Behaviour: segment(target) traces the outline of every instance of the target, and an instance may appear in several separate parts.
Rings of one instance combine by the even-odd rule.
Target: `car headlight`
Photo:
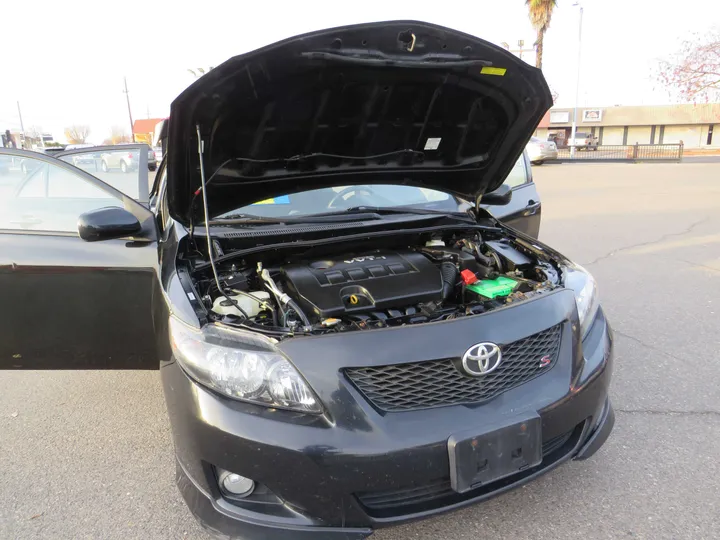
[[[590,273],[578,264],[573,264],[568,266],[564,267],[564,285],[574,291],[581,328],[581,335],[583,339],[589,330],[596,316],[599,306],[598,290],[596,282]]]
[[[248,331],[228,329],[210,324],[199,330],[190,327],[171,315],[169,324],[171,344],[174,356],[186,371],[197,381],[226,396],[261,405],[319,414],[323,410],[318,400],[307,384],[287,358],[273,348],[271,340]]]

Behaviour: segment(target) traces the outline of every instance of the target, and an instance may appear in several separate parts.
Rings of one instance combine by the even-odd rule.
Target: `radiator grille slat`
[[[561,326],[557,325],[548,329],[523,339],[501,346],[502,360],[498,368],[486,375],[478,377],[470,377],[460,372],[456,365],[457,359],[444,359],[410,363],[345,369],[345,373],[349,379],[368,400],[381,410],[389,412],[415,410],[447,405],[483,402],[524,383],[548,371],[556,363],[561,339]],[[541,366],[541,358],[549,358],[549,363]]]

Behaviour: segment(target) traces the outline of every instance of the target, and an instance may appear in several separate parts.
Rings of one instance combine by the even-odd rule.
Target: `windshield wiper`
[[[382,219],[382,215],[425,215],[429,217],[442,217],[459,218],[470,221],[475,221],[468,213],[456,211],[444,211],[429,209],[397,207],[356,206],[345,209],[302,216],[272,217],[265,217],[242,213],[230,214],[211,220],[208,225],[229,225],[233,224],[254,225],[277,224],[320,223],[335,223],[365,221]]]
[[[246,214],[229,214],[220,218],[216,218],[209,221],[210,225],[248,224],[253,225],[278,224],[319,223],[353,222],[358,221],[377,220],[382,219],[381,215],[375,212],[332,213],[318,214],[303,216],[271,217],[265,217]]]
[[[445,215],[457,217],[467,217],[468,213],[461,211],[456,211],[442,210],[423,208],[417,208],[405,206],[396,206],[382,207],[363,205],[340,210],[340,212],[350,213],[361,212],[373,212],[381,214],[406,214],[429,215]],[[315,214],[318,215],[327,215],[325,214]]]
[[[327,216],[357,215],[361,213],[371,213],[379,216],[386,215],[424,215],[430,218],[448,218],[466,220],[474,222],[474,217],[468,213],[463,211],[454,211],[419,208],[413,208],[401,206],[389,207],[363,206],[357,206],[335,211],[317,214],[313,215],[318,217]]]

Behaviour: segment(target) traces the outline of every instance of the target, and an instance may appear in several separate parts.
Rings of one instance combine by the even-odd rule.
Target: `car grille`
[[[556,362],[560,344],[561,326],[557,325],[544,331],[501,347],[502,360],[499,366],[492,372],[476,378],[465,375],[455,367],[458,359],[446,359],[400,364],[346,369],[345,373],[350,380],[371,403],[381,410],[389,412],[414,410],[456,404],[481,402],[491,399],[548,371]],[[550,363],[540,367],[541,359],[549,356]]]
[[[394,490],[361,493],[357,495],[358,500],[370,513],[379,517],[384,517],[424,510],[458,502],[500,489],[505,485],[515,482],[525,475],[531,474],[549,466],[561,459],[577,444],[583,428],[584,422],[568,432],[544,441],[542,447],[543,461],[537,467],[462,494],[457,493],[452,489],[449,477],[437,480],[424,485]]]

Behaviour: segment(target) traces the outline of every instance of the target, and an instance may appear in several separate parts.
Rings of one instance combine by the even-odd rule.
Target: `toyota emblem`
[[[500,364],[502,355],[499,346],[493,343],[488,342],[484,342],[473,345],[469,348],[462,357],[462,367],[466,374],[475,377],[488,374],[495,370]]]

